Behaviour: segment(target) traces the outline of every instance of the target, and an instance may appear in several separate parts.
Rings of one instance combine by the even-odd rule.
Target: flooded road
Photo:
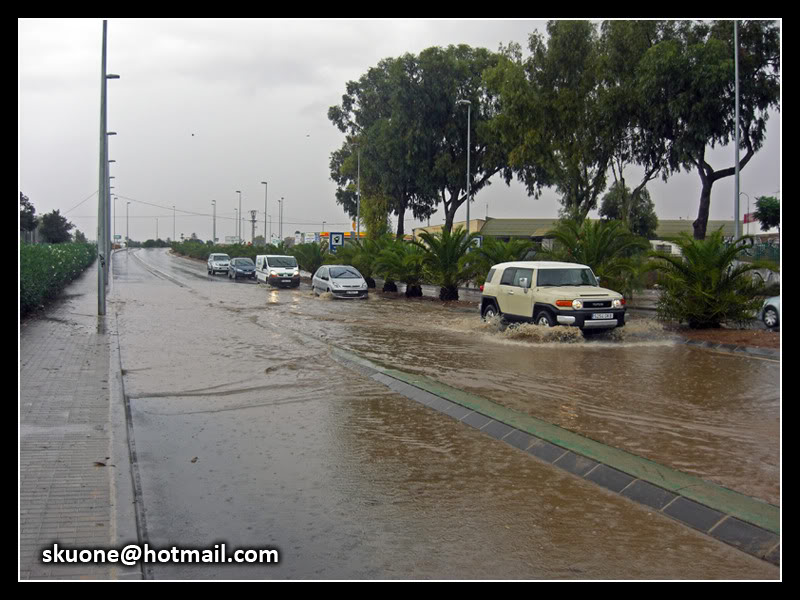
[[[156,578],[413,578],[638,579],[777,578],[779,569],[559,470],[392,392],[332,359],[328,343],[350,350],[381,364],[431,377],[607,443],[776,503],[778,495],[778,363],[718,354],[688,347],[646,327],[627,326],[622,339],[542,341],[536,331],[501,332],[469,312],[446,309],[435,303],[377,298],[348,302],[313,296],[307,286],[288,291],[206,275],[203,263],[172,257],[160,249],[115,255],[113,300],[118,319],[125,391],[130,401],[150,546],[212,547],[220,541],[237,548],[275,546],[282,556],[279,565],[156,565],[150,574]]]

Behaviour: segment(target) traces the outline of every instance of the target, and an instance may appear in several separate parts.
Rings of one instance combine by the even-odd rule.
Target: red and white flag
[[[750,223],[756,222],[757,220],[755,217],[755,213],[746,213],[744,216],[744,221],[743,221],[745,224]]]

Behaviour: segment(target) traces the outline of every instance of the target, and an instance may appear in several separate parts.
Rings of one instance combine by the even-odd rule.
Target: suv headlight
[[[572,301],[572,306],[574,310],[578,310],[582,309],[583,305],[581,300],[576,299]]]
[[[612,303],[613,308],[617,309],[622,308],[623,304],[623,300],[621,299],[614,299]]]

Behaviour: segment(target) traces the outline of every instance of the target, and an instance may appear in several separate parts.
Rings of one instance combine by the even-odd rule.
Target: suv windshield
[[[583,285],[594,286],[598,285],[591,269],[579,269],[538,269],[537,282],[537,286],[581,286]]]
[[[330,270],[330,277],[333,278],[360,279],[361,276],[355,269],[346,267],[331,267]]]
[[[268,257],[267,260],[269,267],[287,267],[292,268],[297,267],[297,263],[295,257]]]
[[[228,255],[220,254],[216,255],[212,255],[211,258],[212,261],[221,261],[230,260]]]

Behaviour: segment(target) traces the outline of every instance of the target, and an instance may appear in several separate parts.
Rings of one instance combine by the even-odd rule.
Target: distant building
[[[489,218],[470,220],[470,232],[477,232],[484,237],[493,237],[507,241],[512,238],[528,238],[543,242],[547,237],[547,233],[556,227],[559,219],[527,219]],[[655,234],[659,240],[676,237],[682,232],[693,235],[692,220],[679,219],[675,220],[660,220]],[[710,233],[722,227],[724,237],[733,237],[735,233],[735,221],[708,221],[707,232]],[[413,235],[416,240],[422,232],[438,233],[443,229],[443,225],[413,228]],[[454,223],[453,229],[460,227],[465,228],[465,221]]]

